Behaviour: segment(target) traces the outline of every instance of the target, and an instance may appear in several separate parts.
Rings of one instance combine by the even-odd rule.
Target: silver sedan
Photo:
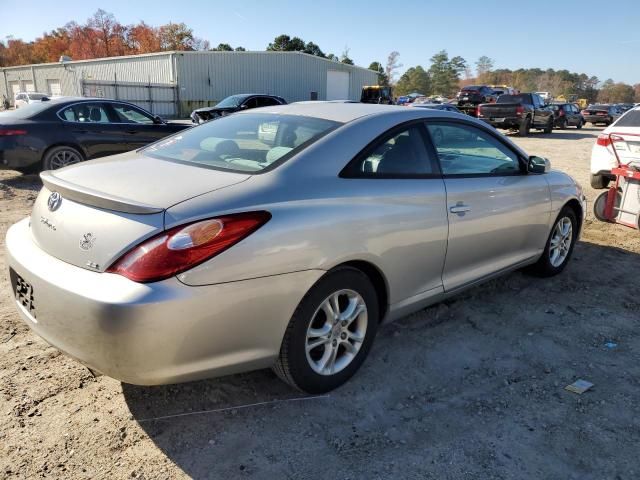
[[[567,266],[587,209],[581,188],[570,176],[550,170],[548,160],[530,156],[492,128],[465,115],[436,110],[360,104],[318,103],[262,108],[232,115],[176,134],[143,149],[42,174],[43,186],[30,217],[10,227],[5,242],[16,306],[25,322],[48,342],[87,365],[110,376],[136,385],[171,383],[270,367],[285,381],[306,392],[324,392],[339,386],[354,374],[366,358],[380,322],[394,320],[493,277],[523,267],[540,276],[556,275]]]

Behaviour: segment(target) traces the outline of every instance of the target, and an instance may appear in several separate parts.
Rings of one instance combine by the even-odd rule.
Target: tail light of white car
[[[125,254],[105,271],[112,273],[119,274],[133,281],[144,283],[162,280],[183,272],[219,254],[244,239],[266,223],[272,216],[266,211],[257,211],[218,217],[175,227],[144,241]]]

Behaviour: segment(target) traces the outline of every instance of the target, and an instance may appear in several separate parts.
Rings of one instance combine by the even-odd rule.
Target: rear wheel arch
[[[76,150],[82,154],[84,160],[88,160],[87,152],[78,144],[71,142],[58,142],[47,147],[43,152],[41,158],[41,164],[43,163],[44,159],[49,152],[53,149],[59,147],[70,147]]]
[[[375,289],[377,295],[380,318],[380,322],[384,319],[388,310],[389,290],[388,283],[385,277],[378,267],[368,261],[358,260],[353,260],[337,265],[330,270],[331,271],[345,267],[350,267],[358,270],[368,277]]]

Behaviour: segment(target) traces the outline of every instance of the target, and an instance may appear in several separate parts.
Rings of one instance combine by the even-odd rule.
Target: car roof
[[[368,116],[395,115],[418,110],[425,116],[431,116],[442,115],[445,111],[425,108],[409,109],[403,106],[353,103],[315,102],[313,103],[295,103],[287,105],[263,107],[263,108],[244,111],[240,114],[246,114],[257,111],[261,112],[288,115],[296,115],[317,118],[344,123],[350,122],[362,117]]]

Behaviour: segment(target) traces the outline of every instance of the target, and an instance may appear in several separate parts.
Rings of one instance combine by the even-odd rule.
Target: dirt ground
[[[517,272],[382,328],[364,368],[345,386],[326,396],[302,399],[267,370],[187,384],[151,388],[127,385],[103,376],[95,379],[88,370],[39,339],[18,319],[6,278],[1,280],[0,327],[0,478],[103,478],[410,479],[640,479],[640,280],[640,233],[631,229],[599,222],[590,214],[570,266],[554,279],[536,279]],[[530,153],[550,158],[554,167],[572,174],[583,186],[591,203],[597,194],[588,184],[590,151],[600,127],[513,138]],[[40,185],[36,177],[0,171],[0,241],[9,225],[28,214]],[[578,378],[595,383],[593,389],[579,396],[563,389]]]

